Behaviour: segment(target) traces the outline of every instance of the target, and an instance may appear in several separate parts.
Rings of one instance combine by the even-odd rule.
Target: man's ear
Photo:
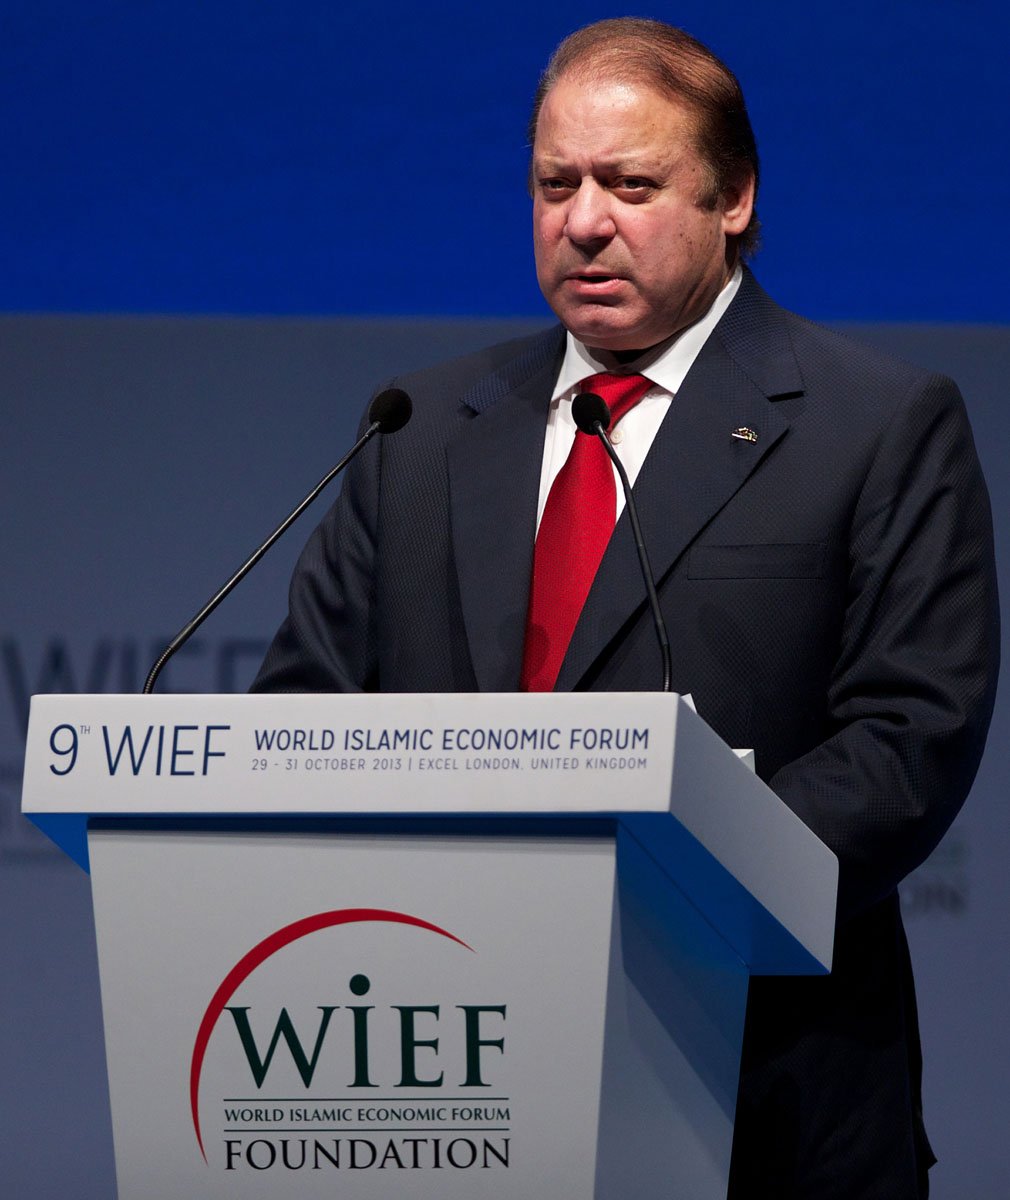
[[[725,187],[721,197],[721,206],[723,218],[723,232],[728,236],[740,236],[747,228],[753,214],[756,185],[754,173],[746,172]]]

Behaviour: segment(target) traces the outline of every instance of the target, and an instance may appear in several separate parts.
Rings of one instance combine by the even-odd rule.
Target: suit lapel
[[[451,529],[463,618],[478,688],[483,691],[509,691],[517,688],[522,658],[543,449],[548,410],[564,344],[564,331],[556,327],[533,341],[523,353],[497,371],[481,379],[462,400],[476,415],[448,449]]]
[[[734,302],[696,360],[661,427],[634,486],[644,534],[656,580],[660,582],[700,532],[737,491],[785,433],[789,423],[773,398],[801,393],[804,387],[779,312],[748,273]],[[647,601],[626,511],[618,523],[593,585],[560,672],[556,690],[572,690],[629,619],[636,616]],[[754,442],[732,437],[734,429],[751,429],[758,439]]]

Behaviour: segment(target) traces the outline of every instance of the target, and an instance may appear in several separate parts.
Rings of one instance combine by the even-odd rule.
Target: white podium
[[[92,873],[119,1197],[128,1200],[306,1197],[568,1200],[725,1197],[748,975],[815,973],[830,969],[837,873],[835,857],[678,697],[650,694],[347,696],[37,696],[32,702],[22,811]]]

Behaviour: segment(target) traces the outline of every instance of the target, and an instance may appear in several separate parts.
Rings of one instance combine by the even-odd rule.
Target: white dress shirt
[[[554,389],[546,429],[537,518],[538,529],[550,489],[570,453],[577,430],[572,414],[572,401],[579,390],[578,384],[591,375],[601,373],[622,373],[643,375],[654,384],[640,402],[627,413],[611,436],[617,453],[633,485],[662,422],[694,361],[736,294],[742,279],[742,268],[738,266],[706,314],[657,351],[651,351],[630,363],[616,367],[599,359],[586,347],[567,334],[566,351]],[[625,507],[623,488],[615,470],[618,518]]]

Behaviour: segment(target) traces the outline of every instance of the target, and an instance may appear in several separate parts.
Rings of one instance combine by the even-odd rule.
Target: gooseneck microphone
[[[579,431],[599,437],[621,480],[641,570],[646,589],[662,659],[663,671],[663,692],[671,692],[672,663],[668,634],[659,603],[653,573],[642,533],[637,507],[627,473],[615,451],[607,432],[611,422],[610,408],[601,397],[593,393],[586,392],[575,395],[572,405],[572,414]]]
[[[368,426],[353,446],[319,482],[301,502],[194,617],[179,631],[153,665],[147,677],[142,694],[152,694],[157,678],[167,662],[184,644],[324,489],[351,461],[375,434],[391,434],[405,426],[412,415],[412,402],[407,393],[397,387],[380,392],[373,400],[367,414]]]
[[[327,477],[322,480],[319,487],[325,486],[333,476],[343,468],[374,433],[378,432],[384,435],[396,432],[407,424],[412,414],[412,401],[406,392],[398,388],[389,388],[374,397],[368,411],[369,426],[362,437]],[[314,495],[309,497],[310,502]]]

